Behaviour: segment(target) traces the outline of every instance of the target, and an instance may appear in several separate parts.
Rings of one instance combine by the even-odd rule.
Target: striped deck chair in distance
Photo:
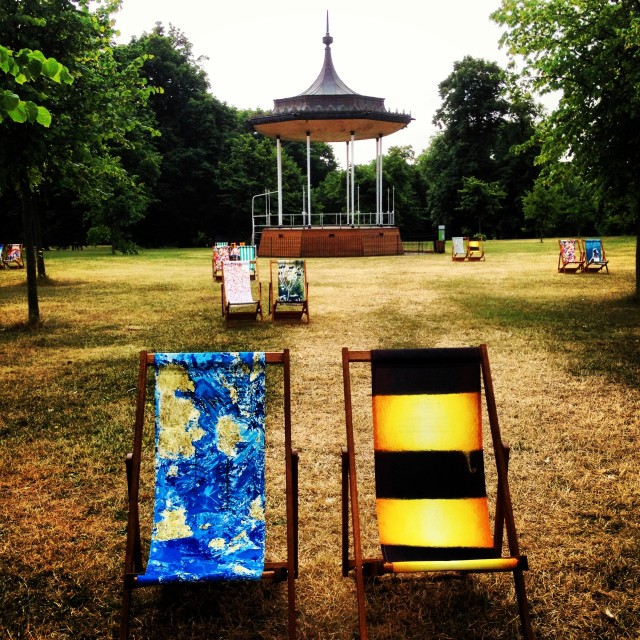
[[[255,245],[244,245],[242,244],[238,247],[239,251],[239,260],[249,269],[251,280],[258,280],[259,275],[258,274],[257,251]]]
[[[395,573],[434,572],[512,572],[514,579],[523,638],[533,639],[523,573],[528,568],[527,559],[519,550],[507,478],[508,448],[501,439],[486,346],[474,348],[356,351],[343,348],[343,372],[347,445],[342,451],[342,560],[343,576],[355,571],[360,640],[367,639],[364,585],[364,577]],[[356,433],[363,433],[364,423],[353,424],[352,380],[363,380],[351,372],[352,363],[370,363],[371,378],[376,510],[381,558],[363,559],[361,525],[356,474]],[[485,396],[497,473],[497,488],[492,531],[485,483],[482,426],[482,385]],[[503,540],[506,527],[507,545],[503,553]],[[349,530],[349,511],[351,515],[351,537]]]
[[[584,239],[584,248],[585,264],[582,272],[598,272],[604,269],[609,273],[608,266],[608,262],[602,242],[600,239]]]
[[[251,287],[250,271],[239,261],[229,261],[223,263],[223,275],[221,291],[222,305],[222,314],[226,321],[235,320],[255,320],[263,318],[261,300],[261,283],[258,283],[258,297],[254,299]]]
[[[309,304],[308,285],[305,260],[280,260],[270,260],[269,305],[269,312],[274,320],[301,320],[306,314],[306,321],[309,322]]]
[[[467,257],[467,248],[468,238],[464,237],[452,237],[452,261],[465,261]]]
[[[559,239],[559,246],[558,272],[567,273],[575,273],[581,271],[585,265],[585,258],[581,243],[578,239]]]
[[[250,580],[287,581],[288,604],[288,639],[296,639],[295,591],[298,563],[298,454],[291,445],[290,364],[288,349],[280,352],[174,353],[141,353],[133,450],[126,458],[129,504],[120,633],[121,640],[129,637],[133,590],[138,588],[175,583],[229,582]],[[265,431],[274,442],[284,442],[283,454],[272,473],[284,478],[283,495],[267,500],[265,461]],[[147,380],[151,369],[155,374],[154,412],[155,416],[155,457],[142,452],[150,439],[144,436]],[[140,524],[143,505],[139,496],[154,490],[152,529],[145,567]],[[274,561],[266,561],[265,543],[266,529],[274,521],[286,519],[286,536],[278,534],[268,553],[281,556]],[[155,478],[154,487],[142,481],[141,460],[154,460]],[[268,385],[277,392],[267,402],[267,369],[280,365],[284,372]],[[269,521],[265,516],[266,507],[272,503],[276,505]],[[180,595],[179,584],[172,587]]]
[[[4,255],[2,258],[2,262],[5,267],[14,268],[24,268],[24,264],[22,255],[23,251],[23,244],[9,244],[4,247]]]

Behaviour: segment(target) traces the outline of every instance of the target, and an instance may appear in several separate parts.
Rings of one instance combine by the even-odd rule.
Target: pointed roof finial
[[[329,49],[333,41],[333,39],[330,35],[329,28],[329,14],[327,9],[326,18],[326,34],[324,38],[323,39],[323,43],[326,45],[326,49]]]

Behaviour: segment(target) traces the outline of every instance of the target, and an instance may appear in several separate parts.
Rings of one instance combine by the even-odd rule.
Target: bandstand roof
[[[252,118],[249,122],[257,132],[270,137],[279,137],[284,140],[305,141],[308,133],[313,141],[334,142],[349,141],[353,133],[355,140],[373,139],[382,136],[387,136],[406,127],[413,119],[410,114],[387,111],[384,105],[384,99],[359,94],[350,89],[339,77],[333,64],[331,53],[332,38],[329,33],[329,27],[327,18],[327,31],[323,39],[325,46],[325,54],[322,68],[317,78],[307,90],[297,95],[288,98],[274,99],[274,109],[269,113]]]

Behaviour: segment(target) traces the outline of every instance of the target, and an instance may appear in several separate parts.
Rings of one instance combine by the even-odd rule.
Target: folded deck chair
[[[217,245],[213,248],[212,263],[213,279],[220,282],[222,279],[222,264],[230,259],[230,249],[228,245]]]
[[[558,272],[569,273],[576,273],[583,269],[585,265],[585,259],[580,240],[574,239],[559,239],[559,249]]]
[[[137,588],[173,583],[251,580],[288,581],[288,639],[296,638],[295,586],[298,564],[298,455],[291,445],[290,378],[289,351],[265,353],[141,353],[133,452],[127,456],[129,507],[120,636],[124,640],[129,636],[132,591]],[[266,409],[272,401],[266,402],[266,369],[272,365],[283,365],[282,387],[278,393],[280,408],[276,411],[283,423],[285,494],[279,504],[285,503],[286,525],[286,560],[265,561],[265,537],[268,524],[265,518],[265,435]],[[148,561],[144,567],[141,538],[139,494],[148,491],[141,483],[141,459],[146,440],[144,433],[148,368],[155,369],[155,476],[153,518]],[[276,423],[268,420],[269,430],[280,431]]]
[[[309,311],[308,286],[305,260],[271,260],[270,265],[269,304],[269,312],[274,320],[300,320],[306,314],[306,321],[309,322]]]
[[[485,260],[484,246],[484,242],[481,240],[469,240],[467,247],[467,257],[466,255],[468,261],[481,261]]]
[[[358,351],[343,350],[343,367],[347,444],[342,453],[342,575],[355,571],[360,639],[367,639],[364,586],[364,577],[403,572],[513,572],[523,637],[529,640],[533,638],[523,575],[528,560],[519,551],[507,479],[508,448],[501,441],[486,346],[476,348]],[[351,363],[370,362],[371,372],[376,508],[381,558],[363,559],[361,540],[362,535],[356,474],[356,433],[363,433],[361,423],[354,427],[351,388]],[[481,420],[482,412],[481,379],[483,383],[497,473],[497,495],[492,532],[485,484]],[[507,551],[503,554],[503,526],[507,532]],[[349,511],[351,515],[351,541],[349,529]]]
[[[24,264],[22,256],[23,248],[23,244],[9,244],[4,247],[4,255],[2,258],[2,262],[5,267],[24,268]]]
[[[452,261],[462,261],[466,260],[467,256],[467,246],[468,238],[464,237],[452,237]]]
[[[604,268],[608,274],[608,262],[602,242],[600,239],[586,239],[584,242],[584,249],[585,263],[583,268],[583,272],[598,272]]]
[[[262,319],[261,292],[261,283],[258,283],[258,296],[257,300],[253,298],[249,268],[238,261],[223,262],[223,274],[221,291],[222,303],[222,315],[227,320],[253,320]]]

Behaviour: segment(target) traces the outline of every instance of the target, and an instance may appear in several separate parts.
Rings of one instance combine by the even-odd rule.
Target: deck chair
[[[358,351],[343,350],[343,368],[347,445],[342,451],[342,575],[355,571],[360,639],[367,639],[364,586],[364,578],[402,572],[513,572],[523,638],[533,639],[523,574],[528,567],[526,557],[519,552],[507,478],[508,450],[501,440],[486,347],[476,348]],[[357,447],[352,414],[351,363],[371,363],[372,412],[377,519],[381,558],[363,559],[355,451]],[[497,495],[492,533],[485,485],[481,423],[481,378],[483,382],[497,472]],[[503,555],[503,534],[506,525],[508,552]],[[351,515],[351,541],[349,529],[349,511]]]
[[[222,303],[222,314],[225,320],[262,320],[261,291],[261,283],[258,283],[258,297],[254,300],[251,288],[250,271],[238,261],[223,262],[223,275],[221,291]]]
[[[251,280],[258,280],[258,266],[256,256],[256,245],[247,245],[241,244],[239,247],[239,260],[249,268]]]
[[[121,640],[128,638],[133,589],[171,583],[252,580],[286,581],[288,600],[288,639],[296,638],[295,584],[298,568],[298,454],[291,445],[290,362],[288,349],[281,352],[255,353],[140,353],[140,361],[133,452],[126,457],[129,505],[120,634]],[[286,560],[265,561],[266,518],[265,470],[266,370],[272,365],[283,365],[280,414],[283,420],[286,532]],[[141,461],[147,440],[144,436],[147,379],[150,366],[155,372],[155,491],[148,561],[144,566],[141,538],[139,495],[147,490],[141,481]]]
[[[609,274],[608,266],[608,262],[602,242],[600,239],[586,239],[584,242],[584,249],[585,263],[583,268],[583,272],[597,272],[603,269]]]
[[[2,262],[5,267],[10,268],[24,268],[24,264],[22,255],[23,251],[23,244],[9,244],[4,247],[4,254],[2,257]]]
[[[6,268],[6,266],[3,259],[4,257],[4,245],[2,244],[0,244],[0,269],[2,269]]]
[[[217,245],[213,247],[212,264],[213,279],[216,281],[222,281],[222,264],[230,259],[230,249],[228,245]]]
[[[484,242],[481,240],[469,240],[467,247],[467,253],[466,257],[468,261],[485,261]]]
[[[306,321],[309,322],[309,312],[308,285],[305,260],[270,260],[269,311],[273,320],[300,320],[306,314]]]
[[[468,252],[467,248],[468,238],[464,237],[452,237],[452,261],[465,261],[467,257]]]
[[[585,265],[585,259],[583,249],[580,241],[576,239],[559,239],[559,246],[558,272],[567,273],[576,273],[583,269]]]

